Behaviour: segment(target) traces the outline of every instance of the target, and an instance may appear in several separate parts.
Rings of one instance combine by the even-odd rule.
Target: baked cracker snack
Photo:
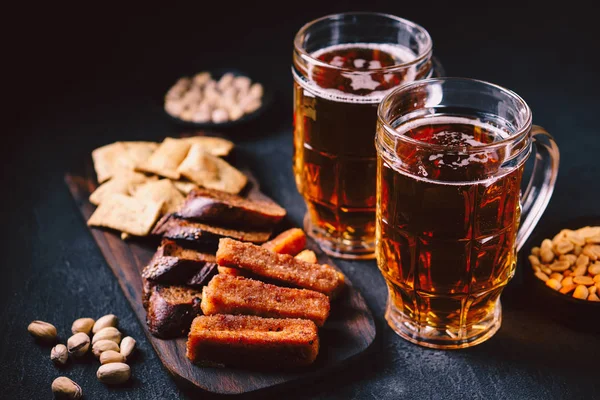
[[[317,327],[311,320],[293,319],[275,319],[252,316],[230,315],[197,316],[192,323],[187,343],[187,357],[193,362],[204,366],[253,367],[264,369],[291,368],[309,365],[316,359],[319,349],[319,340],[317,332]]]
[[[120,171],[118,175],[114,176],[108,181],[103,183],[90,195],[89,200],[93,205],[98,205],[107,197],[115,193],[127,195],[132,184],[139,184],[151,181],[156,180],[156,177],[147,177],[146,175],[132,171],[126,170],[124,171]]]
[[[163,214],[169,213],[178,210],[185,200],[184,196],[179,192],[170,179],[161,179],[161,180],[139,184],[130,185],[130,194],[134,197],[142,199],[145,199],[156,202],[164,202],[163,208],[161,212]]]
[[[112,194],[105,198],[86,223],[90,226],[95,226],[111,228],[137,236],[145,236],[149,234],[152,227],[158,218],[163,204],[139,199],[120,194]]]
[[[172,181],[175,186],[182,194],[187,195],[193,190],[197,189],[200,187],[198,185],[192,182],[184,181],[181,180],[177,181]]]
[[[243,269],[261,277],[280,282],[293,286],[317,291],[334,297],[344,287],[344,276],[334,268],[328,265],[314,264],[308,263],[285,254],[278,254],[259,246],[226,238],[219,240],[219,245],[216,257],[219,266],[232,267]]]
[[[147,160],[157,147],[157,143],[151,142],[140,141],[138,142],[117,142],[103,146],[94,150],[92,156],[97,177],[99,184],[125,171],[133,171],[136,165]]]
[[[226,156],[230,153],[234,146],[234,145],[231,141],[221,138],[216,137],[196,136],[183,138],[179,139],[190,144],[196,144],[202,148],[205,151],[215,156]]]
[[[191,146],[188,153],[177,169],[177,173],[202,187],[218,190],[229,193],[237,194],[244,188],[247,183],[247,177],[242,173],[222,159],[212,155],[204,150],[204,148],[200,145],[196,143]]]
[[[201,307],[204,315],[224,314],[239,315],[252,315],[275,318],[299,318],[312,320],[317,326],[322,327],[329,315],[330,307],[329,298],[323,294],[312,290],[285,288],[246,278],[220,274],[215,276],[203,290]]]
[[[180,175],[177,169],[186,156],[190,148],[190,144],[180,140],[167,137],[163,141],[152,155],[145,161],[136,165],[136,170],[142,172],[151,173],[166,177],[171,179],[178,180]]]

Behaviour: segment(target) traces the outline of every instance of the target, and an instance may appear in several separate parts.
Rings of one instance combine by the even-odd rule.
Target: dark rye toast
[[[257,200],[251,200],[235,195],[215,190],[201,188],[191,191],[187,196],[185,202],[176,213],[180,217],[210,224],[215,223],[220,226],[257,230],[270,230],[287,215],[285,210],[273,202]]]
[[[200,316],[194,319],[189,334],[187,344],[187,356],[192,362],[204,366],[235,367],[249,367],[271,370],[307,366],[314,362],[319,352],[319,340],[317,326],[311,320],[295,319],[276,319],[242,315],[222,315]]]
[[[254,243],[263,243],[267,241],[271,235],[271,231],[243,231],[212,226],[201,223],[179,218],[172,214],[168,214],[159,220],[152,232],[153,235],[159,236],[179,242],[186,242],[189,246],[200,247],[208,247],[212,249],[216,249],[220,238],[228,237],[242,241],[246,241]]]
[[[195,317],[202,314],[200,303],[201,303],[201,292],[192,288],[181,286],[172,286],[154,285],[149,289],[150,293],[149,299],[147,302],[147,315],[146,319],[149,331],[155,336],[163,339],[167,339],[185,336],[189,330],[192,322]]]
[[[216,257],[212,254],[198,251],[182,247],[172,240],[167,239],[163,239],[158,249],[148,264],[142,272],[142,278],[147,279],[153,282],[164,284],[178,285],[185,284],[195,286],[204,286],[217,271]]]

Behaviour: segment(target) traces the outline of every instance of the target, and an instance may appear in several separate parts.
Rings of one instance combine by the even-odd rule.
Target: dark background
[[[598,215],[600,176],[597,122],[600,107],[597,58],[600,34],[594,10],[576,2],[528,4],[522,1],[518,6],[489,7],[482,4],[415,2],[321,2],[262,3],[206,2],[168,4],[160,7],[87,3],[69,7],[22,4],[19,10],[6,10],[3,40],[4,131],[0,135],[2,204],[0,299],[0,399],[51,399],[50,384],[59,374],[71,377],[83,387],[86,399],[176,399],[194,395],[178,388],[145,339],[140,326],[94,242],[63,182],[64,172],[82,163],[94,148],[117,140],[158,140],[182,131],[162,113],[161,98],[168,87],[181,75],[215,67],[237,67],[270,84],[277,92],[276,102],[263,117],[249,125],[227,131],[249,161],[265,191],[287,208],[294,222],[300,223],[305,207],[295,189],[291,169],[292,80],[290,66],[294,33],[305,23],[328,13],[357,10],[385,11],[425,25],[434,40],[434,54],[441,59],[449,75],[479,78],[503,85],[522,95],[534,111],[534,121],[553,133],[561,149],[561,168],[555,194],[536,232],[541,232],[576,217]],[[537,399],[600,398],[600,342],[598,336],[557,324],[541,313],[528,286],[515,279],[504,294],[504,321],[501,329],[490,341],[469,350],[447,352],[422,349],[397,338],[382,320],[386,292],[374,262],[339,263],[363,294],[376,317],[379,338],[365,357],[313,382],[267,395],[288,398],[460,398]],[[128,387],[110,390],[95,379],[96,363],[74,364],[60,372],[49,361],[49,349],[35,344],[25,329],[31,320],[40,319],[55,323],[64,342],[72,320],[84,316],[98,317],[109,312],[119,315],[123,331],[137,339],[141,350],[132,365],[134,379]]]

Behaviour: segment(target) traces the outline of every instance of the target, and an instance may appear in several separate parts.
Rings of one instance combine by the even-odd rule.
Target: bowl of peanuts
[[[164,109],[167,115],[177,122],[184,125],[199,128],[221,128],[240,124],[252,120],[260,115],[272,101],[273,94],[263,83],[253,80],[244,72],[234,69],[219,69],[210,71],[204,71],[180,78],[169,88],[164,97]]]
[[[525,275],[532,284],[537,297],[552,317],[575,327],[582,328],[590,328],[600,331],[600,277],[600,218],[588,218],[583,220],[577,220],[551,232],[551,235],[538,235],[529,241],[532,247],[524,248],[521,255],[522,265],[527,265]]]

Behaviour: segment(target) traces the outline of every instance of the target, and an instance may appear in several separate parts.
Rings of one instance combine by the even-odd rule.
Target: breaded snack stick
[[[223,274],[219,274],[212,278],[208,285],[203,288],[201,307],[204,315],[224,314],[241,315],[252,315],[276,318],[299,318],[312,320],[317,326],[322,327],[329,315],[330,307],[329,298],[321,293],[310,290],[286,288],[251,279]]]
[[[292,256],[284,254],[277,254],[264,248],[248,243],[241,242],[227,238],[219,240],[219,247],[216,255],[218,266],[234,267],[249,271],[261,277],[276,281],[280,281],[292,286],[318,291],[329,296],[336,295],[344,286],[344,276],[331,266],[309,263],[296,259]]]
[[[196,317],[192,324],[187,343],[187,356],[192,362],[206,366],[256,367],[266,369],[289,368],[309,365],[316,359],[319,349],[319,341],[317,327],[312,321],[299,319],[273,319],[254,316],[222,315]]]

